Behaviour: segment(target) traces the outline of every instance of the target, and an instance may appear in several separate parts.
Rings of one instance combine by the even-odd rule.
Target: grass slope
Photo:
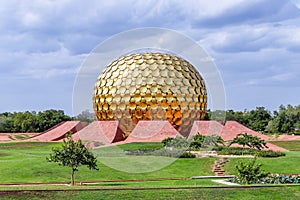
[[[268,172],[276,174],[276,173],[281,174],[300,174],[300,152],[286,152],[286,156],[282,157],[274,158],[257,158],[257,163],[261,163],[262,165],[262,169]],[[246,161],[250,159],[248,158],[230,158],[228,163],[225,164],[225,170],[227,174],[236,174],[236,170],[235,166],[237,165],[239,161]]]
[[[0,183],[19,183],[42,182],[51,182],[62,181],[68,182],[70,177],[70,168],[59,166],[55,163],[46,162],[46,158],[51,151],[51,147],[57,147],[61,145],[60,143],[12,143],[0,144]],[[84,166],[80,167],[78,172],[76,174],[76,181],[110,180],[125,179],[141,179],[164,178],[186,178],[199,175],[214,175],[211,171],[211,167],[214,161],[213,157],[203,159],[178,159],[166,167],[156,171],[145,173],[127,173],[113,169],[99,162],[98,165],[100,169],[99,171],[91,171]],[[139,157],[133,156],[129,159],[137,160],[144,159],[148,159],[148,157]],[[104,154],[109,153],[114,150],[110,148],[104,148]],[[101,157],[97,160],[101,161],[102,158],[107,160],[112,159],[109,157]],[[126,145],[120,148],[131,148]],[[116,161],[120,159],[115,156]]]
[[[278,146],[282,147],[291,151],[300,151],[300,140],[294,140],[292,141],[270,141],[270,143],[271,143]]]

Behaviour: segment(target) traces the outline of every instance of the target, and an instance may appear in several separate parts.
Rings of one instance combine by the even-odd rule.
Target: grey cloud
[[[284,0],[252,0],[250,1],[246,1],[225,10],[220,14],[215,15],[211,17],[206,18],[197,20],[192,26],[196,27],[219,28],[225,26],[229,26],[243,24],[257,24],[269,22],[276,22],[292,18],[296,18],[300,16],[300,13],[298,8],[288,0],[282,1]]]

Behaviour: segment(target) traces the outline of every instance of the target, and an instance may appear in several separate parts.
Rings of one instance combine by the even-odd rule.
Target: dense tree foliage
[[[76,120],[83,122],[86,122],[88,124],[96,120],[95,114],[90,112],[89,110],[85,110],[83,111],[78,115],[75,117],[75,121]]]
[[[275,111],[272,113],[263,107],[258,107],[254,110],[248,111],[247,110],[241,111],[228,110],[226,113],[221,111],[212,111],[208,110],[206,114],[205,119],[209,119],[216,120],[222,123],[233,120],[238,122],[254,130],[262,133],[281,134],[300,134],[300,106],[293,106],[289,105],[286,107],[282,105],[279,107],[279,111]]]
[[[274,113],[274,117],[269,121],[267,126],[266,127],[266,131],[273,133],[287,133],[300,134],[300,105],[298,106],[292,107],[294,106],[289,105],[286,107],[282,105],[281,105],[278,112],[276,110]]]
[[[72,118],[64,114],[64,111],[60,110],[55,110],[51,109],[53,110],[48,110],[41,112],[35,113],[37,112],[30,112],[28,111],[24,112],[20,112],[10,113],[8,112],[0,114],[0,132],[41,132],[46,130],[50,128],[63,121],[67,121],[72,120]]]

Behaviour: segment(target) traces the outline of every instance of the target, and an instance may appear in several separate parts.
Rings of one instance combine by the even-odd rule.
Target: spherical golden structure
[[[190,63],[183,59],[172,55],[161,53],[140,53],[138,54],[132,54],[121,57],[109,64],[99,76],[94,89],[93,104],[95,113],[98,120],[119,120],[121,130],[128,136],[139,120],[167,120],[185,137],[189,132],[195,120],[204,119],[207,102],[207,95],[204,81],[196,69]]]

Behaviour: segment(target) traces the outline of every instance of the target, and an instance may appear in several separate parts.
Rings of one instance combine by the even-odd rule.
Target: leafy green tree
[[[211,145],[214,146],[224,145],[224,141],[225,142],[220,136],[216,135],[209,135],[211,136],[206,136],[204,143],[205,143],[204,146],[206,147],[210,145],[211,147]]]
[[[226,111],[222,110],[214,110],[216,111],[211,111],[209,115],[210,115],[210,119],[213,120],[217,121],[223,124],[225,123],[226,117]]]
[[[270,132],[271,133],[282,133],[291,134],[297,132],[298,127],[297,127],[300,122],[300,104],[299,106],[295,106],[287,105],[287,107],[281,105],[278,112],[274,112],[274,116],[272,120],[270,120],[267,127],[266,126],[266,131]]]
[[[63,143],[62,148],[53,148],[49,158],[47,158],[47,161],[51,162],[55,162],[59,164],[59,165],[66,166],[71,168],[71,185],[75,185],[75,172],[78,171],[78,167],[81,165],[86,165],[90,170],[92,169],[99,170],[97,167],[97,160],[91,152],[83,145],[81,140],[75,141],[72,138],[70,133],[68,136],[67,134],[67,139],[64,139]]]
[[[251,147],[250,142],[250,138],[248,134],[246,133],[243,133],[239,134],[230,142],[228,146],[231,146],[233,144],[238,144],[242,146],[243,148],[242,155],[244,154],[244,150],[245,146]]]
[[[249,123],[249,127],[254,130],[256,131],[260,131],[261,132],[265,131],[266,127],[271,119],[272,118],[270,112],[263,107],[258,107],[254,110],[251,110],[249,113],[248,117]]]
[[[251,148],[255,148],[259,150],[263,149],[264,148],[269,148],[266,144],[266,142],[265,141],[261,139],[256,136],[251,136],[250,139],[250,144]]]
[[[266,177],[270,174],[269,173],[262,170],[261,168],[262,164],[255,164],[256,162],[256,157],[252,159],[247,163],[241,162],[240,162],[236,165],[237,173],[236,178],[237,176],[237,181],[242,184],[252,184],[256,183],[261,179]]]
[[[204,142],[206,137],[198,133],[198,134],[195,135],[192,139],[190,146],[191,149],[195,149],[197,150],[201,149],[202,146]]]
[[[95,115],[96,114],[92,113],[87,109],[87,110],[82,111],[80,114],[75,117],[75,120],[78,120],[82,122],[86,122],[88,124],[96,120]]]
[[[0,132],[41,132],[46,130],[63,121],[67,121],[72,120],[72,118],[64,114],[64,112],[60,110],[45,110],[47,111],[39,112],[40,113],[26,111],[24,112],[19,112],[11,113],[7,112],[0,114]]]
[[[164,146],[165,147],[175,138],[169,137],[165,138],[162,140],[163,147]]]
[[[8,119],[9,121],[8,117],[1,115],[0,116],[0,132],[9,132],[7,131]]]
[[[281,123],[279,118],[277,117],[274,118],[268,122],[268,125],[266,127],[266,132],[275,134],[278,133],[279,133],[279,128]]]
[[[240,111],[236,111],[238,112],[232,110],[228,110],[227,112],[226,110],[226,121],[236,121],[246,126],[249,126],[248,113],[246,110],[244,112]]]
[[[249,135],[247,133],[243,133],[239,134],[230,142],[228,146],[230,146],[235,143],[243,146],[242,156],[244,153],[245,146],[247,146],[251,148],[255,148],[259,150],[261,150],[263,148],[268,148],[265,141],[261,139],[256,136]]]
[[[35,112],[31,112],[27,111],[25,112],[18,112],[13,114],[12,117],[13,125],[13,129],[12,127],[13,132],[35,132],[38,125],[37,117]]]
[[[56,125],[61,122],[65,121],[69,121],[73,119],[72,118],[64,114],[64,111],[60,110],[55,110],[51,109],[43,112],[39,112],[37,116],[38,120],[39,128],[38,126],[39,131],[44,131]]]

